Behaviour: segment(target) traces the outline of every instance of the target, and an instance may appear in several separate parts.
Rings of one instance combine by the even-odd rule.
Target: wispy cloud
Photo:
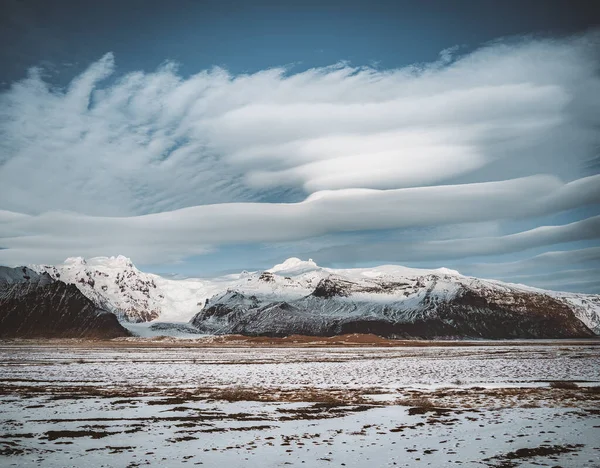
[[[257,200],[273,187],[294,188],[310,193],[321,190],[358,187],[391,188],[439,184],[468,174],[468,181],[526,176],[540,171],[573,180],[596,148],[600,84],[597,74],[598,33],[564,40],[525,40],[511,45],[495,43],[451,62],[444,59],[431,64],[386,71],[340,65],[297,73],[283,69],[272,69],[249,75],[232,76],[218,67],[186,78],[179,76],[175,64],[166,64],[153,73],[137,72],[115,77],[114,57],[109,53],[76,78],[67,89],[53,89],[36,70],[0,96],[0,192],[4,209],[32,214],[60,208],[87,214],[118,215],[142,214],[208,203]]]
[[[114,56],[108,53],[61,90],[49,85],[38,69],[0,95],[0,210],[0,262],[54,262],[70,255],[124,254],[144,262],[172,261],[195,255],[221,244],[241,242],[285,242],[356,230],[392,229],[530,218],[600,202],[600,176],[589,167],[600,145],[599,32],[591,32],[580,36],[560,39],[524,39],[492,43],[462,57],[453,49],[442,53],[438,62],[388,70],[342,64],[295,73],[293,69],[278,68],[247,75],[232,75],[220,67],[181,77],[175,64],[166,63],[155,71],[119,75]],[[406,255],[393,248],[385,259],[382,248],[366,245],[352,253],[364,260],[421,260],[456,257],[457,252],[476,255],[497,254],[589,237],[584,226],[597,226],[597,218],[574,225],[540,229],[498,238],[485,236],[470,242],[459,238],[415,244]],[[329,259],[341,254],[329,249]]]

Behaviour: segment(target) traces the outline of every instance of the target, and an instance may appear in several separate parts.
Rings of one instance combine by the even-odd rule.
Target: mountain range
[[[83,317],[73,321],[97,328],[96,336],[135,334],[147,335],[200,333],[205,334],[240,334],[258,336],[285,336],[293,334],[328,336],[347,333],[370,333],[393,338],[481,338],[500,339],[523,338],[565,338],[590,337],[600,334],[600,295],[547,291],[522,285],[469,277],[445,268],[428,270],[386,265],[372,268],[334,269],[321,267],[311,260],[303,261],[293,257],[265,271],[243,272],[210,279],[170,279],[140,271],[127,257],[70,258],[60,265],[34,265],[13,269],[18,278],[24,271],[29,276],[36,275],[37,287],[30,281],[15,287],[15,281],[0,283],[0,321],[7,336],[5,316],[21,308],[23,317],[43,302],[47,308],[55,304],[47,297],[53,287],[58,291],[69,291],[75,302],[80,300]],[[110,324],[98,319],[90,323],[90,316],[107,317],[117,317]],[[19,336],[24,334],[16,330],[12,335]]]

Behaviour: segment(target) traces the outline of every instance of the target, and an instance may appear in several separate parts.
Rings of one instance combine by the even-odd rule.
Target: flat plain
[[[433,466],[515,467],[520,466],[600,467],[600,341],[417,343],[401,346],[339,346],[339,341],[318,346],[250,341],[237,343],[151,340],[88,342],[64,340],[40,342],[17,341],[0,343],[0,466],[226,466],[230,467],[329,466]]]

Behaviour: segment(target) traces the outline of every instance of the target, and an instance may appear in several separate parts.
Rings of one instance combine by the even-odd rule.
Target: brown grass
[[[320,391],[316,389],[308,389],[297,393],[296,397],[298,398],[298,401],[307,402],[321,403],[329,405],[343,405],[348,403],[349,401],[348,395],[323,391]],[[362,399],[359,401],[353,401],[356,403],[362,403]]]
[[[575,382],[567,381],[554,381],[550,383],[550,387],[552,388],[559,389],[574,390],[579,388],[579,387]]]
[[[396,403],[402,406],[409,406],[423,408],[434,408],[436,405],[428,398],[421,396],[414,397],[403,399],[397,400]]]
[[[489,388],[475,387],[445,388],[430,392],[408,389],[402,390],[397,400],[374,401],[368,396],[381,392],[376,388],[362,389],[287,388],[235,387],[224,388],[202,387],[183,390],[179,388],[147,387],[106,388],[90,386],[52,385],[39,386],[15,384],[11,382],[0,383],[0,395],[11,395],[26,398],[43,395],[47,399],[53,400],[91,398],[102,398],[113,399],[108,403],[119,404],[128,404],[143,403],[142,397],[155,397],[146,404],[153,405],[181,405],[188,401],[216,401],[304,402],[332,407],[357,405],[380,406],[396,404],[414,408],[442,410],[447,409],[473,411],[479,408],[498,409],[509,407],[568,407],[597,406],[600,402],[600,386],[578,386],[572,382],[557,381],[549,385],[538,387],[525,387]]]
[[[217,400],[222,400],[230,402],[241,401],[259,401],[264,400],[265,393],[254,390],[241,387],[235,387],[231,388],[216,390],[213,394],[212,392],[211,398]]]
[[[267,337],[254,337],[239,335],[228,335],[209,337],[190,340],[180,340],[170,337],[164,337],[125,339],[119,338],[111,340],[83,339],[4,339],[0,341],[3,345],[34,346],[43,345],[62,346],[72,348],[84,348],[88,349],[156,347],[165,348],[203,348],[226,347],[320,347],[338,346],[359,347],[381,346],[386,347],[434,347],[446,346],[450,347],[489,346],[536,346],[548,344],[552,347],[558,341],[548,340],[538,342],[534,340],[528,341],[518,341],[488,340],[482,341],[444,340],[391,339],[369,334],[349,334],[329,337],[322,337],[299,335],[293,335],[281,338]],[[586,340],[560,341],[563,346],[600,346],[600,339],[591,338]]]

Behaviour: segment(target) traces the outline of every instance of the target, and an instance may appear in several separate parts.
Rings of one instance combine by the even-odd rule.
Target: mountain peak
[[[92,266],[102,266],[114,268],[135,268],[134,264],[129,258],[122,255],[106,257],[95,257],[88,259],[87,263]]]
[[[307,261],[302,260],[296,257],[292,257],[287,259],[282,263],[276,265],[267,271],[274,273],[282,274],[286,273],[291,274],[298,274],[318,269],[320,268],[311,258]]]
[[[441,274],[447,275],[458,276],[462,276],[459,271],[443,267],[442,267],[435,270]]]
[[[122,255],[108,257],[104,256],[93,257],[86,259],[80,256],[76,257],[69,257],[64,261],[63,265],[84,266],[102,266],[114,268],[136,268],[131,260],[131,259]]]
[[[69,264],[72,265],[85,265],[87,264],[86,259],[80,256],[76,256],[78,257],[68,257],[64,262],[65,265]]]

